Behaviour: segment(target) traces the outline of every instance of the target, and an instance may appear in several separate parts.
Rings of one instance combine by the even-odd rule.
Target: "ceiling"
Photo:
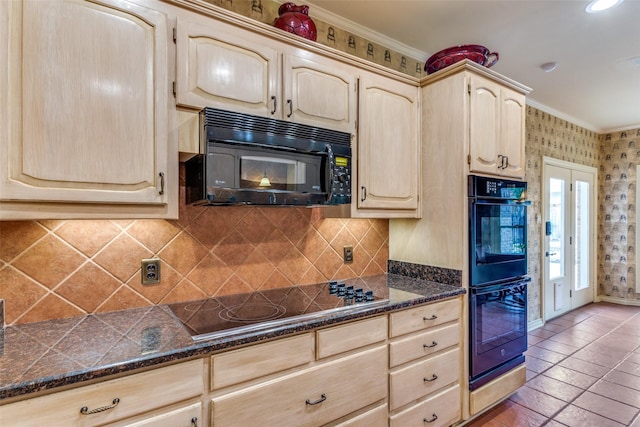
[[[310,6],[310,15],[420,60],[425,60],[431,55],[447,47],[464,44],[480,44],[501,55],[499,61],[492,69],[533,89],[528,98],[529,104],[591,130],[601,133],[640,127],[640,0],[625,0],[615,8],[595,14],[585,13],[586,0],[444,0],[312,0],[305,3]],[[558,62],[555,71],[547,73],[541,70],[540,65],[551,61]],[[383,35],[396,41],[384,43]]]

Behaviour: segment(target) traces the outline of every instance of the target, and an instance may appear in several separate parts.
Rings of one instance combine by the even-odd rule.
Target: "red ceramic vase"
[[[426,61],[424,68],[428,75],[439,70],[465,59],[469,59],[488,68],[492,67],[499,60],[499,54],[496,52],[490,52],[488,48],[480,45],[473,45],[461,45],[448,48],[440,51],[433,55]]]
[[[317,32],[315,24],[312,19],[308,16],[309,7],[305,5],[297,6],[293,3],[288,2],[281,5],[278,10],[279,17],[275,19],[274,24],[275,27],[316,42],[317,36]]]

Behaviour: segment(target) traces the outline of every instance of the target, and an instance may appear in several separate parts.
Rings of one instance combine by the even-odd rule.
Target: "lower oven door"
[[[489,373],[496,370],[500,371],[500,367],[517,358],[521,358],[527,347],[527,284],[531,279],[526,277],[515,281],[487,286],[476,286],[470,288],[470,375],[472,380],[479,377],[486,377]]]

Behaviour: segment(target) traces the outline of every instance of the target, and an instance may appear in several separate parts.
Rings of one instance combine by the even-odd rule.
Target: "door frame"
[[[589,262],[590,268],[589,272],[590,276],[592,292],[592,302],[597,301],[597,265],[598,255],[597,250],[598,218],[597,202],[598,172],[597,168],[570,162],[550,157],[543,156],[541,179],[541,216],[544,216],[543,211],[542,204],[547,202],[544,199],[545,191],[547,184],[545,180],[547,166],[554,166],[590,174],[593,176],[593,183],[590,198],[590,229],[593,230],[590,241],[590,244],[592,249]],[[545,239],[544,220],[540,225],[540,258],[541,274],[540,278],[541,294],[541,315],[543,322],[547,321],[545,313],[545,285],[547,274],[548,274],[545,261]]]

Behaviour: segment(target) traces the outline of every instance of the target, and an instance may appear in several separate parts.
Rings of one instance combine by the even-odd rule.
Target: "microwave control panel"
[[[351,158],[344,156],[335,156],[333,166],[332,164],[333,174],[333,179],[331,183],[331,204],[351,204]]]

